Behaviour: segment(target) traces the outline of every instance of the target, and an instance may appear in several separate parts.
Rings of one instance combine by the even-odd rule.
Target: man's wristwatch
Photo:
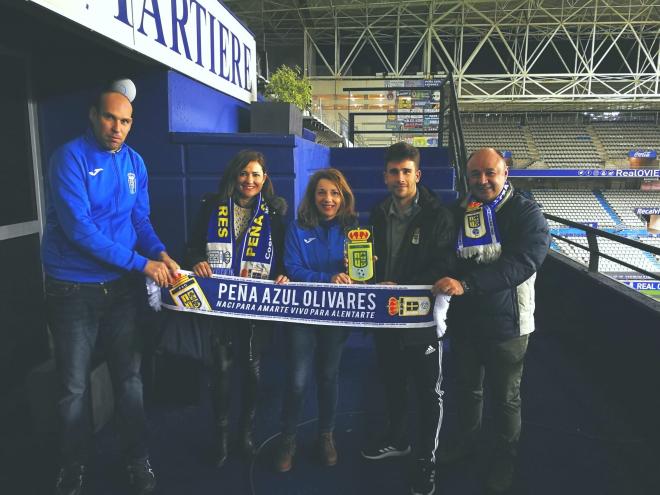
[[[465,280],[461,280],[460,283],[463,289],[465,295],[471,291],[471,287]]]

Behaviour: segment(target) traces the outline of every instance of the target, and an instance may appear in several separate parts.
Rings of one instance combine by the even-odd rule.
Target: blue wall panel
[[[247,131],[249,127],[249,105],[230,96],[226,95],[176,72],[170,71],[168,75],[169,105],[169,130],[173,132],[224,133],[233,133]]]
[[[277,176],[272,178],[274,188],[277,195],[286,199],[288,207],[285,219],[287,223],[293,220],[296,215],[297,205],[293,203],[294,193],[294,180],[292,176]]]
[[[178,142],[185,144],[186,173],[191,174],[221,174],[229,160],[238,152],[245,149],[255,150],[264,154],[268,171],[271,175],[292,173],[293,165],[293,154],[292,149],[295,143],[294,139],[288,136],[276,137],[253,134],[239,134],[221,135],[205,134],[201,135],[187,134],[175,134],[174,139]]]
[[[168,106],[168,73],[163,70],[158,72],[149,74],[135,78],[137,94],[134,104],[134,123],[127,142],[139,152],[145,160],[150,176],[161,175],[181,175],[182,171],[181,151],[180,147],[172,143],[170,139],[167,122]]]
[[[382,168],[384,156],[385,148],[375,147],[373,148],[333,148],[330,150],[331,160],[331,166],[342,170],[354,167],[367,167]]]
[[[90,87],[76,92],[68,92],[50,95],[39,102],[38,109],[40,129],[41,153],[45,172],[47,168],[47,164],[55,149],[83,133],[89,125],[88,115],[89,111],[89,104],[93,97],[93,91]]]
[[[449,153],[447,148],[434,148],[431,147],[427,148],[419,148],[420,152],[420,164],[422,170],[428,167],[447,167],[451,166],[449,158]]]
[[[152,223],[156,231],[165,244],[170,255],[178,260],[183,256],[186,239],[186,210],[184,200],[184,178],[164,178],[151,175],[149,185]]]

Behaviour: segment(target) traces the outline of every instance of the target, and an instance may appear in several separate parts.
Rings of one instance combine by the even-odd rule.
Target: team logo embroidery
[[[397,298],[391,296],[388,300],[388,314],[391,316],[424,316],[429,314],[431,307],[430,297],[404,297]]]
[[[480,209],[474,212],[467,213],[465,217],[465,232],[466,236],[475,239],[484,236],[486,232],[485,227],[484,216],[483,211],[484,210]]]
[[[420,241],[420,229],[419,227],[415,229],[412,236],[411,243],[414,245],[419,245]]]
[[[136,194],[136,188],[137,190],[136,183],[136,177],[134,173],[129,173],[127,174],[128,184],[130,194]]]
[[[208,250],[208,261],[211,266],[219,266],[217,265],[231,266],[232,255],[230,251],[224,250]]]

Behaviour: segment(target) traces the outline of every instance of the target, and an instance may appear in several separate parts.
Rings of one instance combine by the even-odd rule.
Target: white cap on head
[[[115,92],[122,94],[131,102],[135,99],[136,93],[136,88],[132,80],[126,78],[114,81],[109,85],[109,90]]]

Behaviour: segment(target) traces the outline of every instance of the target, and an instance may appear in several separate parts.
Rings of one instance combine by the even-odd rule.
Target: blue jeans
[[[282,421],[284,434],[295,434],[303,404],[305,390],[310,372],[313,359],[316,354],[316,375],[318,408],[319,420],[318,425],[319,433],[333,432],[334,428],[338,394],[338,373],[344,344],[350,331],[342,327],[333,327],[306,325],[292,325],[286,332],[288,352],[288,359],[287,378]]]
[[[143,405],[143,391],[140,370],[141,359],[139,338],[136,329],[136,295],[133,278],[126,276],[114,281],[103,283],[75,283],[46,278],[45,289],[50,329],[53,337],[59,390],[57,407],[60,425],[61,464],[85,463],[89,455],[89,445],[92,434],[91,405],[89,398],[91,366],[95,348],[99,348],[108,366],[113,386],[116,419],[121,438],[122,452],[127,460],[147,458],[146,439],[146,421]]]

